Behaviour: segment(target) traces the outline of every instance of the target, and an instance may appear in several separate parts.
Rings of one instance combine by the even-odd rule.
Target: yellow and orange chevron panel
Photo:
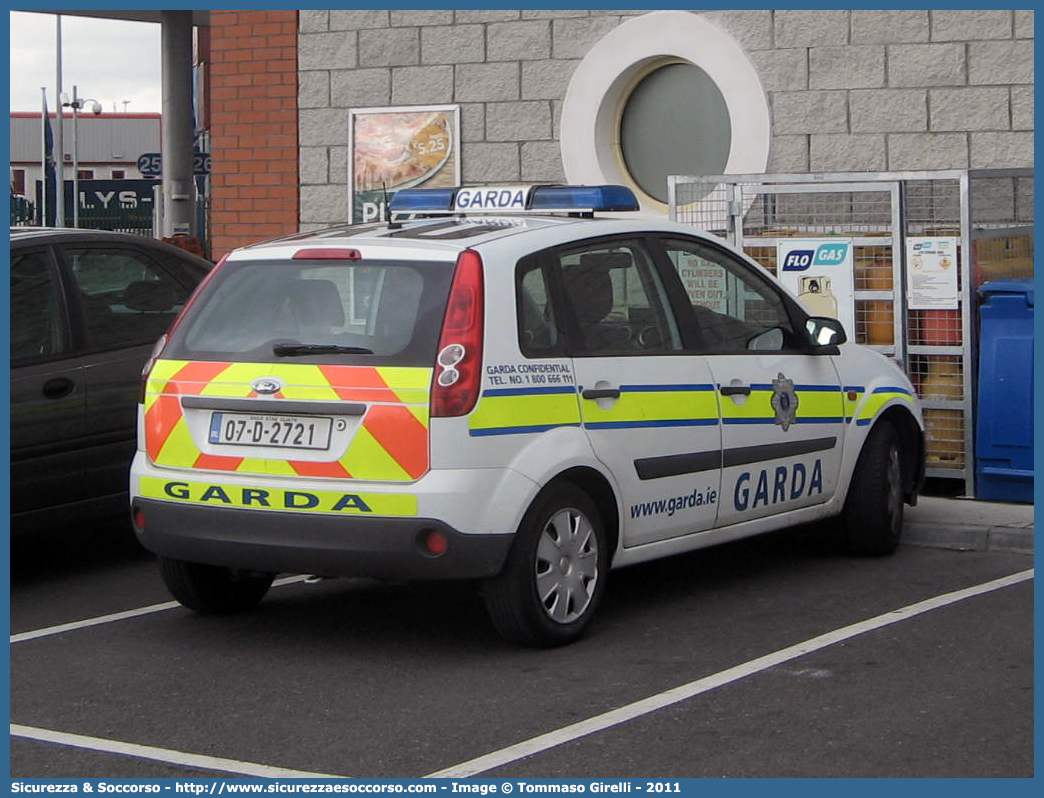
[[[145,448],[150,461],[161,466],[242,473],[383,481],[413,481],[429,469],[429,418],[428,395],[432,373],[430,369],[418,368],[212,362],[161,360],[155,364],[146,385],[144,410]],[[183,413],[181,396],[248,398],[257,396],[250,383],[259,377],[277,377],[285,388],[267,399],[305,401],[343,401],[367,404],[367,410],[349,446],[340,458],[328,461],[235,457],[203,453],[193,439]]]

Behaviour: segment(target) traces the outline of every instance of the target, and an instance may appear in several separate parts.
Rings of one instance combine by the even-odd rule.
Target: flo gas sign
[[[851,240],[833,237],[829,239],[788,239],[777,243],[778,277],[812,315],[834,318],[841,322],[850,340],[855,338],[854,279],[853,247]]]
[[[792,271],[796,272],[805,271],[814,266],[830,266],[842,263],[849,259],[851,247],[849,243],[840,243],[831,241],[830,243],[818,244],[815,248],[803,249],[797,249],[788,251],[782,265],[783,271]]]

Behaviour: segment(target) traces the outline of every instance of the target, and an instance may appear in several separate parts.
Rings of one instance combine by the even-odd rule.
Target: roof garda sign
[[[527,206],[527,187],[484,187],[482,188],[462,188],[458,190],[454,199],[454,211],[482,210],[515,211],[525,211]]]

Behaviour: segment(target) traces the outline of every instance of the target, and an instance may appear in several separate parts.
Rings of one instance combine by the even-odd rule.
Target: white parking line
[[[591,718],[433,773],[426,776],[461,778],[474,776],[594,733],[605,730],[830,646],[957,602],[1033,579],[1034,571],[1031,569],[965,589],[934,597],[810,639],[720,672]],[[11,723],[11,736],[108,753],[158,761],[181,766],[267,778],[343,778],[347,777],[290,770],[261,764],[213,757],[21,725]],[[48,635],[159,611],[178,605],[172,602],[21,634],[11,638],[34,639]],[[306,578],[299,576],[281,580],[278,584],[289,584]]]
[[[70,631],[96,626],[141,616],[180,607],[179,603],[172,601],[105,615],[26,632],[10,635],[10,643],[13,644],[64,633]],[[309,578],[303,574],[278,580],[273,583],[274,587],[301,582]]]
[[[463,778],[477,775],[651,713],[781,664],[858,636],[960,601],[1032,579],[1035,572],[1031,569],[962,590],[942,595],[821,635],[720,672],[591,718],[433,773],[427,777]]]
[[[10,729],[11,736],[43,742],[161,762],[186,767],[263,778],[347,778],[343,776],[293,770],[260,764],[182,752],[170,749],[147,746],[20,725],[11,723]]]
[[[172,601],[148,606],[132,610],[124,611],[26,632],[10,635],[10,643],[13,644],[41,638],[79,629],[105,624],[158,612],[177,607],[182,605]]]

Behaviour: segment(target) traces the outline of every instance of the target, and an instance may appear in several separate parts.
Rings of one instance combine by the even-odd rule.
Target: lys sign
[[[103,212],[147,208],[146,212],[150,214],[153,203],[153,189],[156,183],[150,180],[79,180],[79,202],[81,210]],[[66,181],[66,204],[71,208],[72,196],[72,184]]]

